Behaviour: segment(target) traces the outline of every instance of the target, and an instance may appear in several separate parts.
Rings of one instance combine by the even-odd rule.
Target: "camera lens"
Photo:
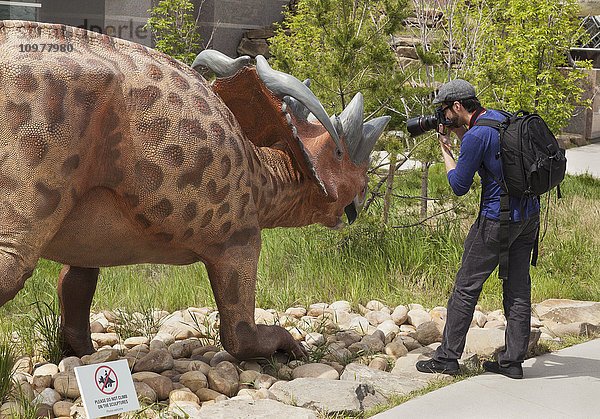
[[[412,118],[407,121],[407,129],[411,136],[414,137],[422,134],[430,130],[436,129],[438,124],[438,120],[435,114],[431,114],[433,115],[423,116]]]

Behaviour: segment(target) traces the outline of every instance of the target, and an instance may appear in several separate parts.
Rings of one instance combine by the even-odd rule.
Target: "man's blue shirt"
[[[490,175],[481,169],[482,164],[499,179],[503,180],[501,160],[496,157],[499,152],[499,132],[494,128],[482,126],[474,126],[467,131],[462,138],[460,154],[455,169],[450,170],[447,174],[448,181],[455,194],[459,196],[466,194],[472,185],[475,172],[479,173],[480,178],[487,180],[483,183],[483,205],[481,215],[494,220],[500,220],[500,186],[494,181]],[[539,204],[536,198],[525,199],[521,202],[520,198],[510,196],[511,221],[520,221],[539,211]],[[477,118],[499,120],[506,118],[497,110],[485,110]]]

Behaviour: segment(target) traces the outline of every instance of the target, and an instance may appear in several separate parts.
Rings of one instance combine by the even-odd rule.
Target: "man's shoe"
[[[523,378],[523,372],[521,364],[514,364],[507,367],[501,366],[498,362],[494,361],[484,361],[483,366],[484,370],[494,373],[501,374],[510,378],[519,379]]]
[[[440,373],[454,375],[459,372],[459,366],[457,360],[451,361],[439,361],[432,358],[428,360],[424,361],[417,361],[416,366],[417,370],[424,373]]]

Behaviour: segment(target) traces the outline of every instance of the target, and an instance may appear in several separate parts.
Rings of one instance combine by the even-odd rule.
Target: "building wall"
[[[151,34],[143,28],[149,16],[149,9],[160,0],[22,0],[13,0],[0,3],[0,19],[30,20],[43,22],[60,23],[80,27],[140,43],[149,46],[153,46]],[[289,0],[192,0],[198,17],[201,35],[206,42],[213,40],[210,44],[211,48],[217,49],[233,57],[237,56],[236,49],[245,31],[252,29],[259,29],[281,21],[283,17],[282,13]]]
[[[284,8],[288,5],[290,0],[193,0],[197,8],[201,5],[199,23],[201,35],[206,42],[212,37],[211,48],[216,49],[232,57],[237,57],[236,49],[239,44],[244,32],[253,29],[260,29],[282,21]]]

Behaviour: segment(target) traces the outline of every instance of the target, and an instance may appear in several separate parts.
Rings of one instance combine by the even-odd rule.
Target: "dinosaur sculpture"
[[[140,45],[68,26],[17,21],[0,22],[0,78],[3,92],[0,103],[0,306],[15,296],[31,274],[39,257],[65,264],[59,278],[62,342],[66,352],[80,356],[94,352],[90,337],[89,311],[100,267],[141,263],[186,264],[202,261],[206,266],[221,318],[220,333],[224,348],[239,359],[270,355],[278,349],[302,357],[305,349],[282,327],[254,324],[254,296],[262,229],[280,226],[292,227],[318,223],[339,229],[344,209],[352,222],[366,193],[368,155],[389,120],[384,116],[363,124],[362,96],[358,93],[345,112],[330,119],[308,87],[291,76],[272,70],[262,56],[257,58],[257,68],[246,66],[246,58],[232,60],[212,50],[201,53],[195,62],[212,68],[219,77],[212,87],[194,70],[164,54]],[[43,45],[60,45],[45,51]]]

